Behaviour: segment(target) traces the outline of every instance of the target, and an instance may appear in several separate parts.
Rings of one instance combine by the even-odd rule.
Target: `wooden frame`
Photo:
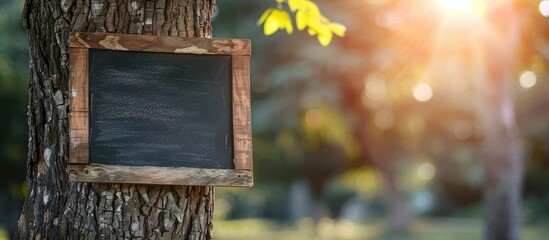
[[[69,133],[70,137],[69,152],[69,180],[80,182],[125,183],[172,185],[242,186],[252,187],[253,183],[253,174],[250,100],[249,73],[249,59],[251,51],[250,40],[170,37],[135,35],[92,33],[75,32],[69,34],[69,48],[70,60],[69,83],[70,94]],[[161,167],[145,166],[141,167],[113,165],[89,164],[89,63],[88,52],[89,48],[122,51],[158,52],[196,54],[230,55],[232,59],[232,79],[233,139],[234,169],[208,169],[177,167]]]

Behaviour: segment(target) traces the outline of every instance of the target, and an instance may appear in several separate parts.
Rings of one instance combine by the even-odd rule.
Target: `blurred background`
[[[213,22],[214,38],[251,38],[253,46],[251,77],[255,186],[249,189],[235,188],[216,188],[214,238],[220,239],[482,239],[483,213],[482,201],[485,170],[482,155],[482,144],[486,130],[481,116],[487,110],[482,102],[481,77],[484,71],[478,55],[478,36],[490,31],[482,27],[481,7],[461,11],[459,5],[445,9],[442,0],[315,0],[325,16],[348,27],[346,37],[336,37],[328,47],[323,47],[305,32],[295,32],[290,36],[283,32],[267,37],[256,23],[264,10],[276,6],[276,1],[238,0],[218,0],[218,10]],[[510,73],[513,80],[510,95],[514,101],[520,148],[524,162],[522,222],[522,239],[544,239],[549,233],[549,44],[549,1],[527,0],[514,5],[520,21],[513,24],[518,40],[507,48],[516,53]],[[1,0],[0,5],[0,150],[0,240],[14,231],[25,194],[27,81],[28,61],[25,33],[21,22],[22,0]]]

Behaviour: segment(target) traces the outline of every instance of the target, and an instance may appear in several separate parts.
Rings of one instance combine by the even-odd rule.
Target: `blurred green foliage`
[[[25,34],[22,26],[20,13],[22,9],[22,1],[8,1],[0,3],[0,31],[3,35],[0,39],[0,106],[3,116],[0,120],[0,147],[0,155],[4,163],[19,164],[24,163],[27,129],[26,113],[27,97],[26,79],[28,70],[28,60],[26,40]],[[2,179],[4,184],[9,179]],[[6,174],[0,174],[2,177]]]
[[[25,32],[21,20],[21,15],[23,4],[22,0],[0,1],[0,117],[0,224],[0,229],[7,229],[0,232],[0,238],[5,235],[7,240],[7,233],[13,232],[18,218],[26,191],[25,173],[27,140],[27,120],[26,116],[27,104],[27,90],[28,58]]]

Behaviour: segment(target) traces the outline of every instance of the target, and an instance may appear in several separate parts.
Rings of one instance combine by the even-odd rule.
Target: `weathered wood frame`
[[[69,60],[70,64],[69,77],[70,98],[69,103],[69,133],[70,137],[69,150],[69,180],[79,182],[126,183],[170,185],[242,186],[250,187],[253,185],[253,170],[252,151],[249,61],[251,50],[250,40],[170,37],[116,34],[74,32],[69,34]],[[113,165],[89,164],[89,60],[88,53],[89,49],[103,49],[121,51],[159,52],[194,54],[225,55],[230,55],[232,60],[232,95],[234,158],[234,169],[208,169],[177,167],[163,167],[145,166],[141,167]]]

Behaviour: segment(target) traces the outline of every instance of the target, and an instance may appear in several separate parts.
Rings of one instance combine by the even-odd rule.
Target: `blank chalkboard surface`
[[[89,138],[89,163],[131,166],[156,166],[233,169],[233,151],[231,77],[231,55],[201,55],[149,52],[116,51],[97,49],[89,49],[89,101],[90,107]]]

